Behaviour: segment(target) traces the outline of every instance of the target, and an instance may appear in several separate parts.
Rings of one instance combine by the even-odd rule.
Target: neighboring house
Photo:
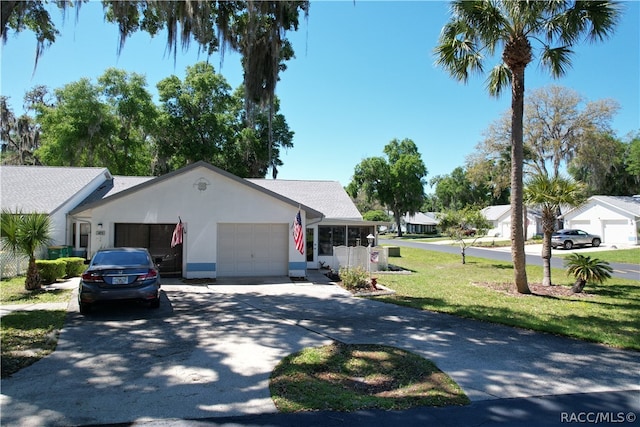
[[[1,208],[16,212],[49,214],[51,222],[52,245],[64,245],[73,240],[73,235],[82,236],[79,240],[86,244],[88,237],[89,229],[86,223],[83,227],[79,222],[74,229],[67,220],[67,213],[74,208],[103,184],[113,178],[106,168],[95,168],[12,166],[1,166],[0,171],[0,198]]]
[[[425,213],[419,212],[414,215],[405,215],[402,219],[406,233],[415,234],[432,234],[437,232],[437,226],[440,222],[435,218],[435,213],[429,212]]]
[[[491,226],[487,233],[487,236],[494,237],[499,237],[510,238],[511,234],[511,205],[496,205],[489,206],[481,210],[484,217],[490,222]],[[526,239],[530,239],[536,235],[542,234],[542,223],[540,213],[536,210],[527,207]]]
[[[640,196],[598,196],[591,196],[586,203],[579,207],[568,211],[563,215],[564,223],[564,228],[574,228],[581,229],[589,233],[600,235],[604,244],[609,245],[638,245],[640,232]]]
[[[296,277],[305,276],[307,268],[318,268],[320,261],[332,261],[333,246],[356,244],[367,245],[366,235],[375,232],[375,222],[365,222],[339,183],[328,181],[295,181],[245,180],[204,162],[199,162],[159,177],[122,177],[106,175],[85,190],[63,209],[64,238],[57,240],[58,244],[69,244],[78,249],[86,248],[88,258],[100,248],[118,246],[145,246],[160,263],[162,274],[190,278],[213,278],[227,276],[288,275]],[[293,238],[294,221],[299,211],[303,239],[298,248]],[[51,168],[63,175],[86,168]],[[181,242],[171,245],[178,222],[184,231],[178,234]],[[55,190],[71,193],[61,180]],[[30,188],[22,187],[24,198],[29,200]],[[32,180],[31,187],[41,185]],[[87,229],[86,234],[75,230]]]

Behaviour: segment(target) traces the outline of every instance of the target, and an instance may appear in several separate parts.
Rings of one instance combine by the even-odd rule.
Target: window
[[[372,232],[371,227],[348,227],[348,246],[368,246],[368,241],[367,236]]]
[[[333,255],[333,247],[344,245],[346,244],[345,235],[346,231],[346,227],[332,226],[318,226],[318,243],[319,241],[318,255],[323,256],[329,256]]]
[[[318,253],[319,256],[333,256],[333,246],[354,246],[359,245],[364,246],[368,246],[367,234],[373,233],[373,227],[369,226],[354,227],[340,226],[318,226],[318,244],[319,242]]]

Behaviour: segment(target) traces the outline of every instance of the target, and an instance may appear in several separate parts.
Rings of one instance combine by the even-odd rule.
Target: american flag
[[[173,232],[171,243],[172,248],[183,243],[183,225],[180,219]]]
[[[295,244],[297,250],[302,254],[304,253],[304,234],[302,228],[300,209],[296,215],[294,220],[293,229],[293,236]]]

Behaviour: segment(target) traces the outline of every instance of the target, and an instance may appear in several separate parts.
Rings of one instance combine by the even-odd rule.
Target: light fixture
[[[101,222],[97,224],[97,227],[100,229],[104,228],[103,227],[103,225]]]
[[[369,241],[369,246],[372,246],[375,239],[375,236],[371,234],[370,233],[367,237],[368,243]]]

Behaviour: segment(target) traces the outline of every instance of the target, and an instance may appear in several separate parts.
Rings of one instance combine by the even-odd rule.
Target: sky
[[[443,69],[436,66],[433,51],[442,27],[449,19],[449,3],[440,1],[311,1],[308,19],[301,19],[299,31],[286,33],[297,55],[281,74],[276,93],[281,103],[281,111],[294,135],[293,148],[282,152],[278,179],[333,180],[347,186],[357,164],[364,158],[383,155],[383,149],[393,138],[410,139],[416,144],[428,171],[427,181],[436,176],[449,174],[472,154],[489,126],[510,108],[511,99],[509,90],[500,98],[490,97],[485,88],[485,75],[473,75],[466,84],[455,81]],[[165,33],[152,38],[147,33],[138,33],[128,39],[118,56],[118,27],[104,21],[101,2],[82,4],[77,21],[73,9],[64,18],[53,5],[49,11],[61,34],[53,45],[44,51],[34,72],[36,40],[31,32],[10,33],[1,51],[0,95],[9,96],[9,104],[17,114],[21,113],[24,94],[36,85],[44,85],[53,90],[87,76],[95,83],[108,67],[114,67],[146,76],[149,91],[157,97],[156,83],[172,74],[184,79],[186,67],[207,59],[234,89],[242,83],[241,57],[227,51],[222,59],[217,53],[209,58],[199,52],[195,43],[186,51],[178,49],[177,56],[167,50]],[[588,101],[611,98],[621,105],[611,125],[619,138],[640,130],[640,2],[623,2],[623,15],[614,35],[604,42],[594,44],[586,41],[575,48],[571,68],[565,77],[555,80],[534,61],[526,69],[526,93],[554,84],[575,90]],[[497,58],[487,58],[486,70],[499,63]]]

